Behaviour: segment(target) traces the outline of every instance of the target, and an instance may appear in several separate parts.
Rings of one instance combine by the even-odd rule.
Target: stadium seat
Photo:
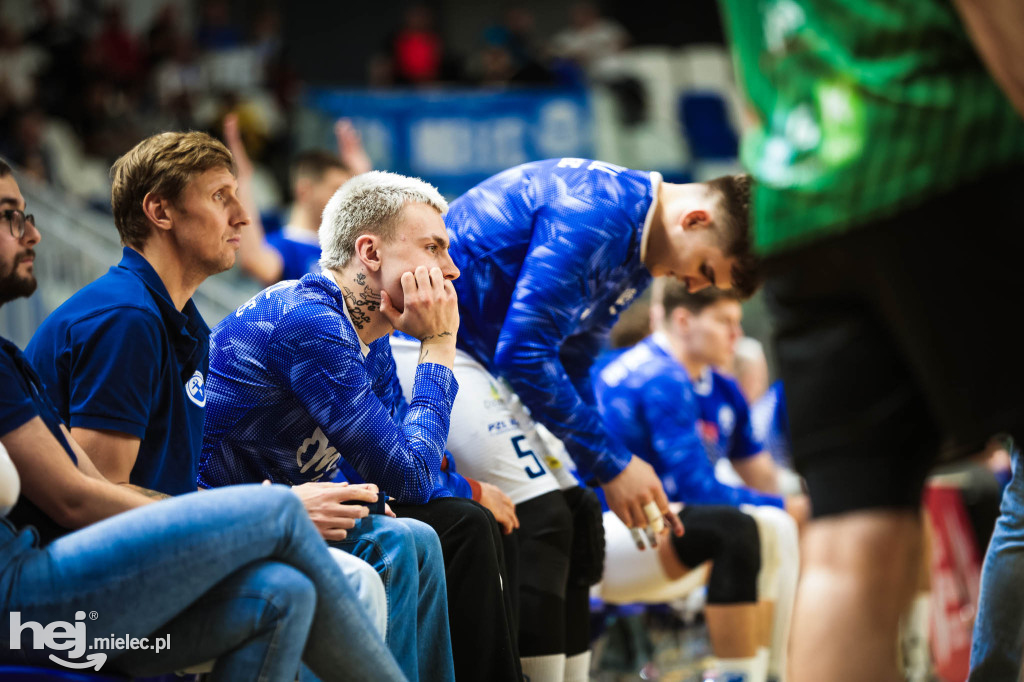
[[[730,122],[726,102],[720,93],[708,91],[689,91],[680,96],[679,108],[682,126],[694,157],[701,159],[735,159],[738,154],[738,135]]]

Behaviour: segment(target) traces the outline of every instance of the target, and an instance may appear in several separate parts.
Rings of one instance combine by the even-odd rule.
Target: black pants
[[[1024,168],[1014,168],[965,185],[896,215],[775,257],[769,263],[765,298],[774,316],[775,347],[784,384],[796,470],[807,479],[814,517],[875,508],[919,509],[924,478],[937,459],[952,460],[979,452],[990,437],[1001,432],[1024,438],[1024,364],[1020,360],[1020,335],[1013,326],[1024,290],[1020,267],[1024,244],[1024,205],[1017,197],[1024,180]]]
[[[445,563],[449,616],[456,679],[470,681],[519,682],[522,678],[513,612],[511,589],[503,589],[503,583],[508,584],[501,532],[491,513],[479,504],[462,498],[445,498],[432,501],[424,505],[390,504],[397,516],[419,520],[431,526],[438,533]]]
[[[518,629],[521,655],[529,657],[566,653],[566,596],[572,540],[572,514],[561,491],[555,490],[518,504],[515,509],[521,526],[512,536],[516,538],[519,558],[518,577],[518,591],[521,622]],[[507,551],[506,558],[512,560]]]

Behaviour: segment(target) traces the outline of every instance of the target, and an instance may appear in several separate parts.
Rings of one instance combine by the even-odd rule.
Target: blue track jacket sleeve
[[[441,365],[425,362],[417,368],[412,402],[405,408],[395,380],[385,374],[387,366],[394,372],[389,344],[375,344],[370,357],[364,360],[358,345],[339,334],[337,313],[324,306],[321,320],[310,319],[308,314],[293,320],[287,314],[271,336],[270,369],[283,386],[287,386],[328,438],[364,480],[373,482],[401,503],[426,503],[442,477],[441,465],[448,433],[451,409],[457,390],[457,383],[451,370]],[[383,374],[370,374],[368,365],[385,369]]]
[[[393,419],[396,424],[403,424],[409,409],[397,373],[397,369],[392,359],[375,386],[375,392],[379,395],[383,394],[393,396]],[[472,489],[469,483],[462,475],[457,473],[453,456],[450,452],[444,451],[443,462],[447,461],[447,466],[442,465],[440,472],[440,480],[442,484],[453,496],[472,499]]]

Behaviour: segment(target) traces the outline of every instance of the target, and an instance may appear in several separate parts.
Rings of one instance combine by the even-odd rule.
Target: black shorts
[[[773,258],[766,265],[766,298],[774,318],[774,343],[786,393],[796,469],[807,479],[815,517],[870,508],[917,508],[926,475],[935,462],[975,454],[996,432],[1024,436],[1024,360],[1018,322],[1024,291],[1024,167],[986,177],[893,217]]]

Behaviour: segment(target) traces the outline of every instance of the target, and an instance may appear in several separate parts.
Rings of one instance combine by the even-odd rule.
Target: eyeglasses
[[[18,209],[7,209],[0,211],[0,218],[8,222],[11,235],[17,240],[22,240],[26,231],[26,225],[30,225],[35,228],[34,216],[31,214],[26,214],[22,211]]]

